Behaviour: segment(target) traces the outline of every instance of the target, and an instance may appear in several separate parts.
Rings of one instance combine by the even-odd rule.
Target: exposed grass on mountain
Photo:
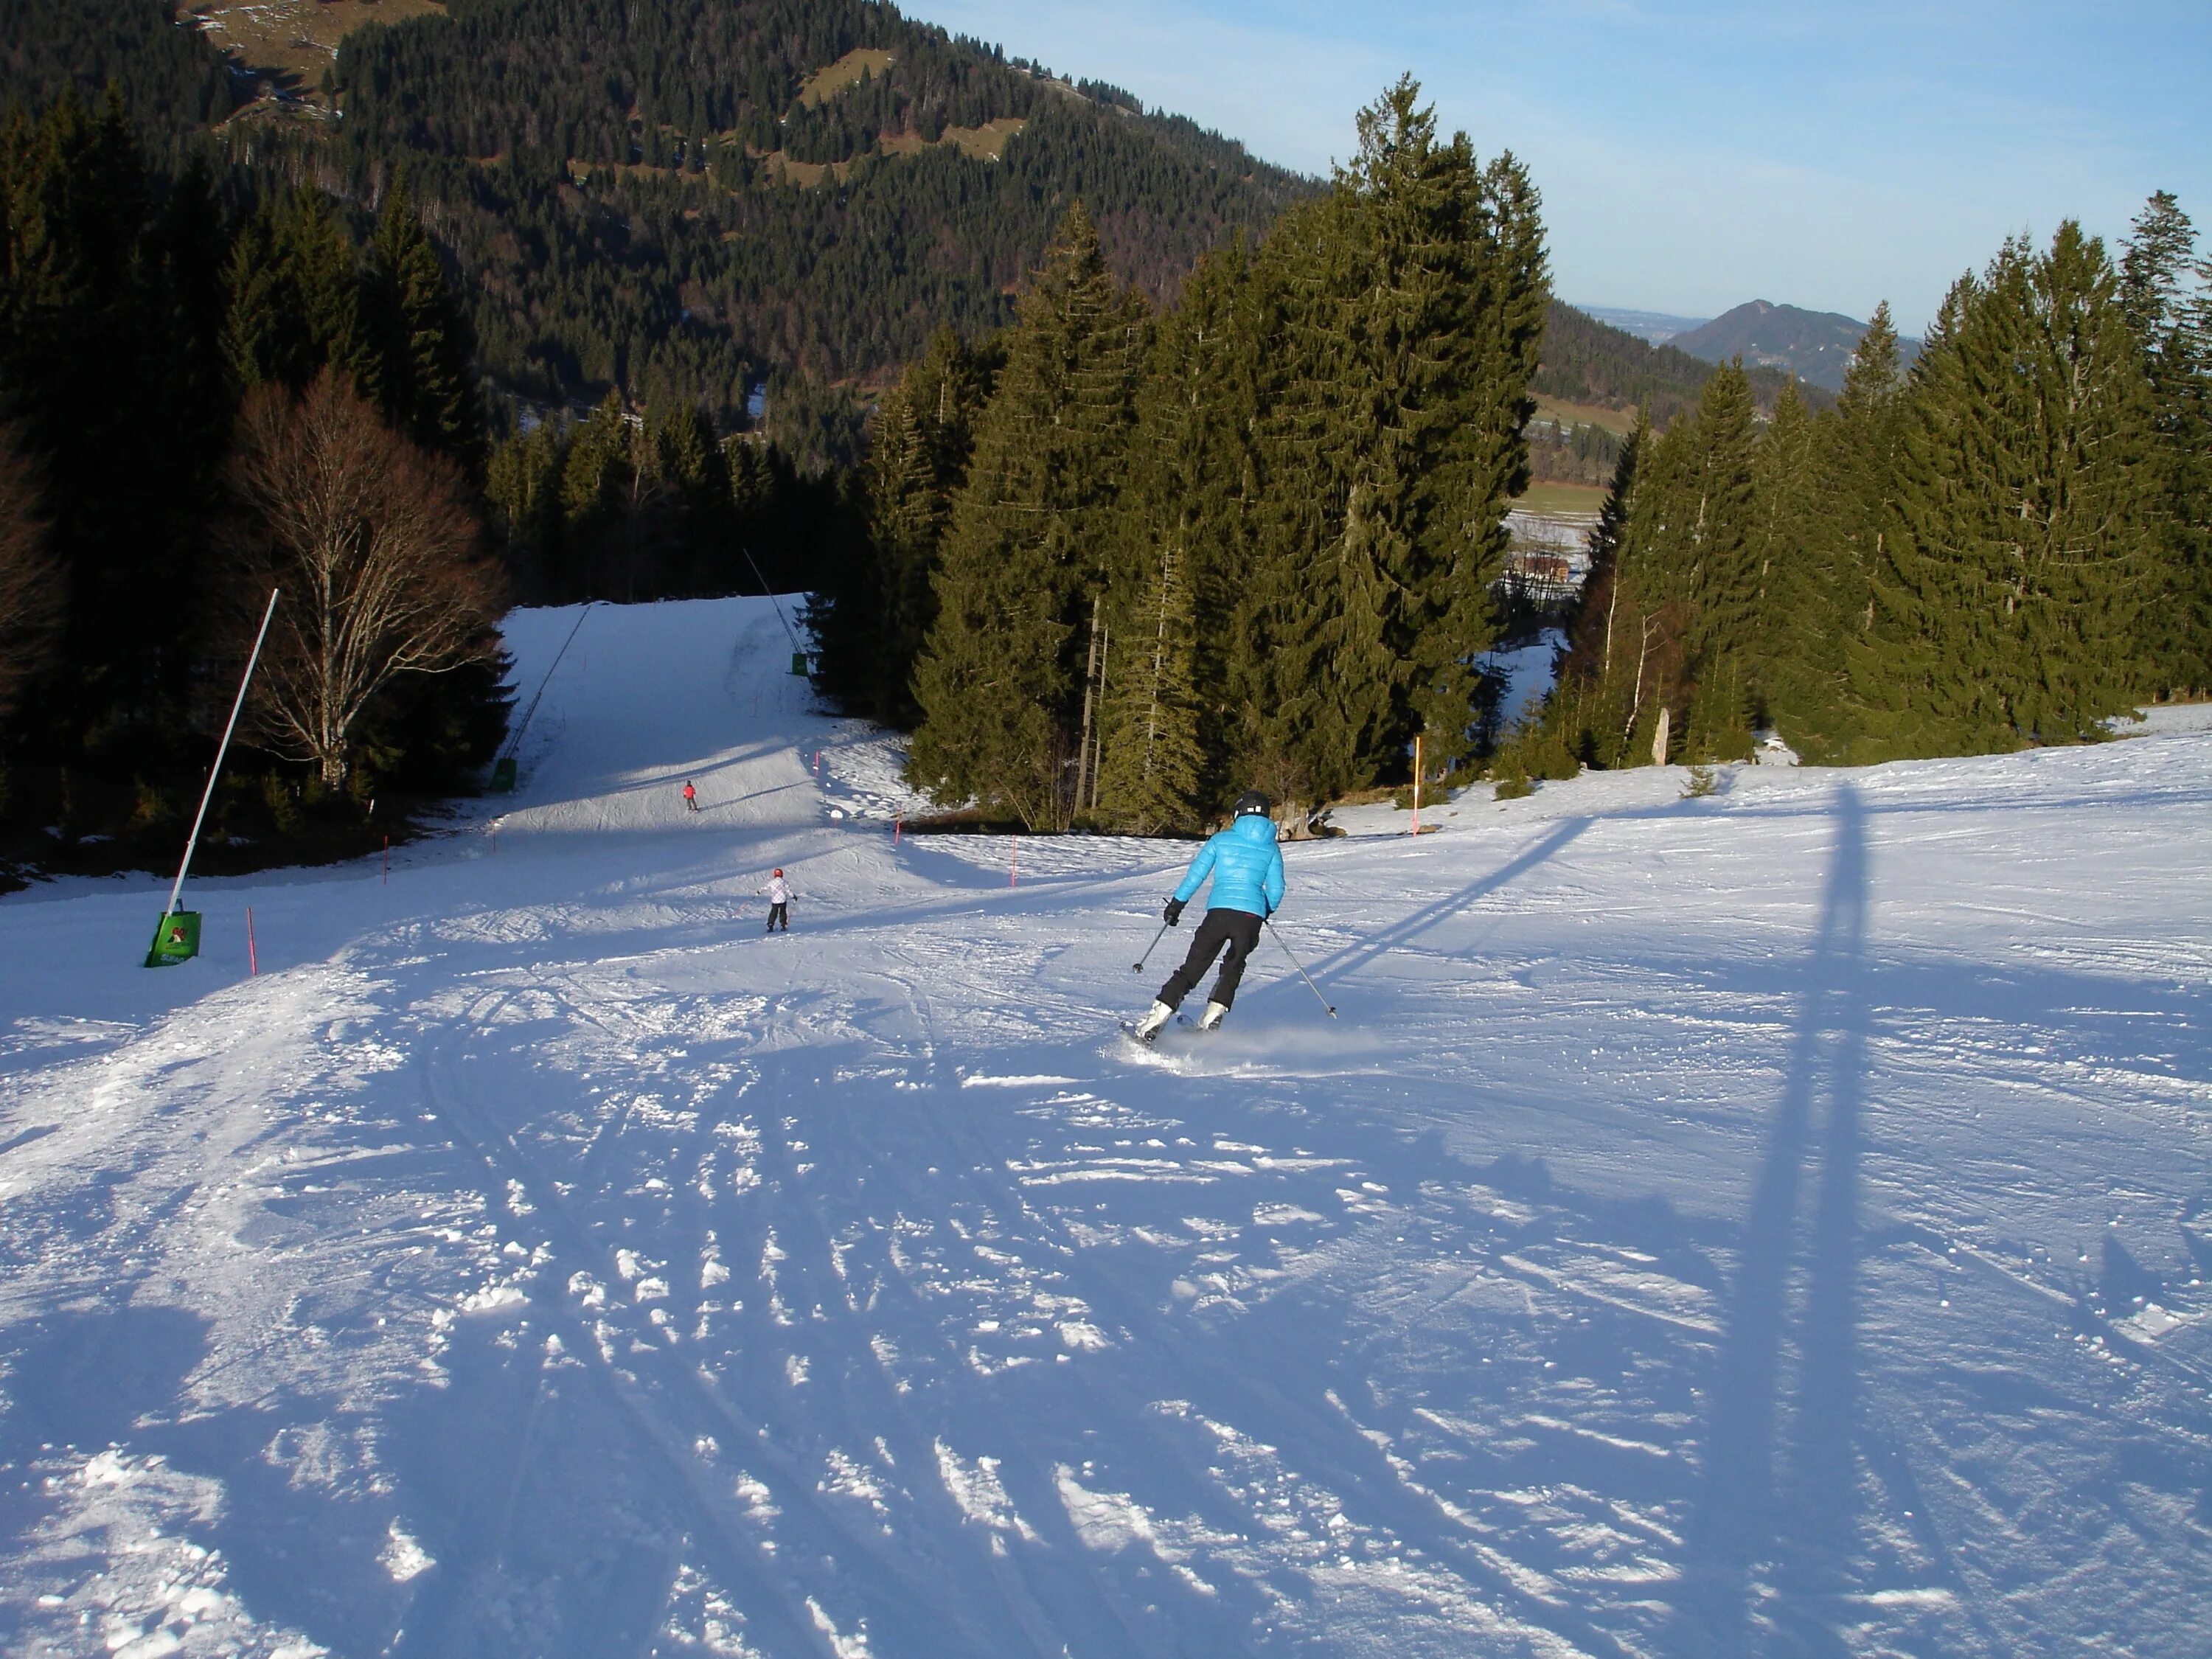
[[[1601,404],[1577,402],[1539,393],[1535,398],[1537,418],[1569,425],[1592,424],[1618,437],[1625,437],[1633,425],[1633,414]]]
[[[947,127],[943,141],[951,144],[969,158],[996,161],[1001,158],[1011,138],[1024,130],[1027,124],[1022,118],[1009,117],[995,119],[979,127]]]
[[[334,64],[340,43],[347,34],[368,23],[398,24],[416,17],[444,14],[445,0],[204,0],[189,9],[209,40],[247,67],[272,76],[300,95],[325,105],[330,100],[319,89],[323,74]]]
[[[797,101],[807,107],[813,107],[860,83],[864,79],[883,76],[895,60],[893,52],[881,48],[857,48],[807,77],[800,88]]]

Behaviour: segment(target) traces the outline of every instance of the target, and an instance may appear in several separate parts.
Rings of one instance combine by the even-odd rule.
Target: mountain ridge
[[[1674,337],[1668,343],[1677,349],[1717,364],[1741,356],[1746,364],[1790,372],[1810,385],[1839,392],[1858,343],[1869,325],[1841,313],[1816,312],[1759,299],[1741,304],[1711,320]],[[1899,359],[1907,365],[1918,351],[1917,339],[1899,339]]]

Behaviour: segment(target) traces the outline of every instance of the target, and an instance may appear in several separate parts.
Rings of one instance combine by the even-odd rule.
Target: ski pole
[[[1171,924],[1164,922],[1163,926],[1138,962],[1133,964],[1133,972],[1141,972],[1146,962]]]
[[[1271,920],[1263,918],[1263,922],[1271,936],[1274,937],[1290,958],[1295,969],[1323,1006],[1328,1016],[1334,1018],[1337,1013],[1336,1008],[1328,1003],[1288,945],[1273,927]]]

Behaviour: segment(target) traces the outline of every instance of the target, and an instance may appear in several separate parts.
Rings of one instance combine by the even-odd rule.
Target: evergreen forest
[[[320,735],[306,742],[277,702],[256,705],[211,817],[213,866],[271,855],[339,855],[405,827],[406,802],[465,787],[504,732],[506,701],[495,630],[507,583],[483,551],[474,503],[487,433],[468,319],[412,199],[394,189],[373,219],[350,216],[313,188],[241,198],[196,161],[169,173],[151,166],[118,92],[94,109],[69,91],[35,120],[19,109],[0,130],[0,860],[45,867],[96,869],[173,859],[270,583],[291,591],[270,633],[270,684],[329,642],[305,576],[299,415],[315,389],[365,453],[372,434],[385,475],[367,483],[390,500],[409,489],[448,533],[410,583],[456,595],[439,649],[410,658],[404,627],[346,641],[361,668],[353,685],[305,688]],[[354,522],[374,529],[384,510],[370,504]]]
[[[0,56],[0,861],[51,869],[117,867],[172,856],[269,586],[331,586],[341,534],[302,515],[303,478],[345,477],[373,520],[372,457],[421,528],[406,580],[444,606],[435,639],[344,638],[342,607],[278,607],[274,660],[366,663],[345,684],[278,672],[214,813],[213,864],[357,852],[430,797],[471,787],[503,736],[509,700],[495,624],[505,605],[804,590],[825,695],[911,732],[914,781],[980,821],[1154,833],[1195,830],[1256,783],[1303,829],[1334,799],[1407,782],[1417,738],[1428,778],[1525,780],[1668,758],[1736,759],[1771,730],[1811,762],[1854,762],[2082,739],[2142,699],[2201,694],[2212,681],[2212,323],[2194,227],[2160,195],[2115,252],[2070,224],[1960,279],[1908,373],[1884,310],[1837,395],[1641,342],[1551,298],[1537,191],[1520,164],[1441,134],[1409,78],[1359,114],[1358,153],[1325,182],[1268,167],[1224,137],[860,0],[473,0],[348,35],[319,88],[272,88],[145,0],[21,0]],[[1504,735],[1487,653],[1528,621],[1506,573],[1505,507],[1536,478],[1609,486],[1551,697]],[[1626,440],[1587,417],[1635,411]]]
[[[1360,151],[1324,195],[1291,209],[1268,234],[1203,258],[1164,311],[1112,275],[1089,215],[1074,207],[988,362],[943,335],[884,399],[867,474],[870,538],[817,595],[812,610],[827,687],[884,719],[913,725],[912,775],[939,798],[1040,830],[1087,824],[1146,833],[1196,826],[1255,781],[1296,821],[1346,792],[1403,778],[1413,737],[1447,769],[1468,766],[1483,681],[1474,664],[1494,637],[1507,502],[1528,484],[1527,428],[1549,295],[1536,192],[1510,155],[1482,161],[1462,134],[1443,139],[1409,78],[1359,115]]]
[[[1756,731],[1771,729],[1807,762],[1855,763],[2087,740],[2145,701],[2203,695],[2212,681],[2212,270],[2178,201],[2154,196],[2118,256],[2069,222],[2042,247],[2017,238],[1952,288],[1910,373],[1901,373],[1887,307],[1876,314],[1834,406],[1815,414],[1790,386],[1763,420],[1746,375],[1731,365],[1707,380],[1695,405],[1662,425],[1645,417],[1620,454],[1553,694],[1499,761],[1510,781],[1670,758],[1708,762],[1748,758]]]

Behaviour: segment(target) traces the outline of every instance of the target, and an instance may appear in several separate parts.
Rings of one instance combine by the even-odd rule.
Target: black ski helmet
[[[1240,817],[1249,815],[1267,816],[1272,815],[1272,804],[1267,795],[1258,790],[1250,790],[1239,796],[1234,805],[1234,816]]]

